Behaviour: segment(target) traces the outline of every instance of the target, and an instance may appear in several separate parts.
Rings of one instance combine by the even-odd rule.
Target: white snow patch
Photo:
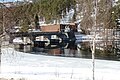
[[[14,39],[13,38],[13,43],[17,43],[22,44],[23,42],[23,40],[19,37]]]
[[[0,77],[11,78],[24,78],[27,80],[92,80],[92,60],[90,59],[74,58],[58,57],[50,56],[38,55],[25,53],[14,51],[14,49],[10,48],[5,48],[7,49],[2,49],[1,62],[1,72]],[[120,75],[119,77],[120,71],[120,63],[119,61],[115,61],[99,60],[95,60],[95,80],[120,80]]]

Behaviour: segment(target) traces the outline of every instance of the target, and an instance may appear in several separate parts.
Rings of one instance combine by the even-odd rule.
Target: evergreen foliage
[[[22,20],[26,19],[27,18],[30,22],[34,22],[34,20],[36,25],[35,17],[36,19],[36,15],[38,15],[38,17],[45,17],[45,20],[48,22],[54,20],[59,20],[61,17],[62,16],[66,15],[67,10],[68,11],[75,6],[75,0],[36,0],[31,3],[27,3],[20,5],[15,8],[14,16],[17,16],[15,17],[17,22],[16,24]]]
[[[116,27],[117,23],[116,25],[116,19],[120,19],[120,0],[119,0],[115,3],[117,4],[111,9],[112,13],[112,21],[115,27]]]
[[[22,20],[21,19],[20,25],[21,27],[20,31],[23,32],[27,32],[29,28],[30,22],[26,19]]]

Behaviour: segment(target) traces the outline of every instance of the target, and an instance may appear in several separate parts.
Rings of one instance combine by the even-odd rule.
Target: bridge
[[[36,36],[34,37],[40,36],[44,36],[57,35],[63,35],[63,33],[59,32],[10,32],[10,35],[17,37],[27,37]]]
[[[34,42],[36,38],[36,37],[43,36],[47,38],[49,39],[47,40],[54,41],[56,40],[54,39],[55,40],[51,39],[52,34],[53,35],[55,35],[59,38],[63,40],[61,41],[74,41],[75,39],[75,34],[74,36],[73,32],[10,32],[10,36],[11,38],[20,37],[27,37]]]

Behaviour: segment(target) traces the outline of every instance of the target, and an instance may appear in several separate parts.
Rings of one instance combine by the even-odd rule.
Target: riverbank
[[[2,49],[1,62],[1,72],[0,77],[3,78],[9,79],[13,78],[17,80],[18,78],[18,80],[22,78],[26,80],[92,80],[92,60],[90,59],[77,58],[59,57],[51,56],[39,55],[31,54],[20,52],[15,51],[13,48],[6,48]],[[120,62],[118,61],[99,60],[97,60],[99,59],[95,60],[95,79],[98,80],[119,80],[120,78],[119,73],[120,75]]]

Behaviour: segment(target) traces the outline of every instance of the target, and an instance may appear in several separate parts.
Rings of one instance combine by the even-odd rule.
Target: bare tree
[[[86,30],[86,34],[90,34],[89,33],[91,30],[94,36],[91,48],[92,53],[93,65],[93,80],[95,79],[94,76],[94,65],[95,67],[94,63],[95,65],[94,61],[95,55],[96,45],[95,40],[96,42],[96,34],[98,34],[102,33],[102,37],[104,37],[104,46],[103,46],[105,50],[106,51],[108,43],[107,44],[108,40],[107,38],[108,38],[107,34],[108,36],[108,32],[107,29],[110,29],[112,27],[111,23],[112,25],[111,18],[111,12],[112,4],[112,0],[77,0],[77,1],[79,5],[79,11],[80,9],[79,13],[80,11],[79,15],[81,16],[80,20],[81,18],[81,28],[84,30]],[[101,31],[100,33],[97,32],[98,28],[100,32]],[[105,31],[103,31],[99,28],[101,28]]]
[[[7,8],[5,4],[4,4],[4,0],[3,1],[1,4],[0,2],[0,8],[1,6],[0,11],[0,66],[1,64],[1,56],[2,54],[1,49],[3,40],[5,40],[6,32],[7,28],[8,30],[10,26],[13,26],[11,24],[13,20],[12,21],[13,17],[11,8]]]

